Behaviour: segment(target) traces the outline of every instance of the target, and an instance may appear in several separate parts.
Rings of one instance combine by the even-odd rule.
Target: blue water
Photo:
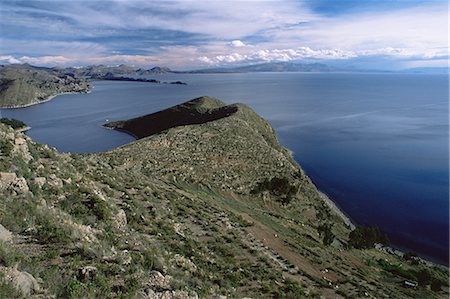
[[[101,128],[103,122],[129,118],[157,111],[201,95],[215,96],[228,103],[244,102],[269,121],[276,129],[283,145],[294,151],[296,159],[319,188],[330,196],[357,224],[376,225],[389,235],[393,244],[403,249],[415,251],[432,260],[448,264],[449,240],[449,189],[448,75],[367,74],[254,73],[250,74],[175,74],[156,76],[160,80],[179,80],[189,83],[185,86],[126,82],[95,82],[93,92],[86,95],[62,95],[47,103],[19,109],[1,110],[3,116],[21,119],[33,128],[27,133],[36,140],[54,146],[64,152],[91,152],[104,151],[134,140],[130,135]]]

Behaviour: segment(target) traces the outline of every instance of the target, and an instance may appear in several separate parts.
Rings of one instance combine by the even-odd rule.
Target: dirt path
[[[246,230],[258,240],[253,243],[260,243],[260,247],[262,247],[272,259],[279,263],[282,268],[289,271],[291,279],[296,277],[301,280],[317,286],[323,291],[327,298],[344,298],[334,292],[333,285],[339,279],[336,275],[330,271],[326,272],[321,271],[318,267],[314,265],[304,257],[289,249],[277,235],[273,230],[245,213],[239,213],[243,218],[254,224]],[[318,280],[324,280],[324,282],[329,284],[330,288],[325,288],[312,279],[311,277]],[[293,270],[291,265],[294,265]]]

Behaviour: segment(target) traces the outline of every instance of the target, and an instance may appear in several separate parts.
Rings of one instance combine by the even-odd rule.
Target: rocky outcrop
[[[22,295],[26,297],[41,291],[41,288],[38,282],[32,275],[27,272],[18,270],[14,268],[6,267],[0,267],[0,272],[3,272],[7,281],[9,281],[13,287],[17,289]]]
[[[10,193],[17,194],[21,194],[29,192],[29,190],[27,182],[25,178],[21,177],[19,179],[15,173],[1,172],[0,173],[0,191],[7,191]]]
[[[8,230],[2,225],[0,223],[0,241],[7,242],[13,241],[12,240],[12,233]]]
[[[159,271],[152,271],[150,274],[146,284],[146,287],[139,293],[141,298],[150,299],[199,299],[198,295],[194,292],[190,292],[179,290],[175,290],[171,289],[171,285],[172,279],[170,276],[166,276],[162,275]]]
[[[125,211],[122,209],[120,209],[116,215],[115,218],[115,222],[116,226],[119,230],[123,230],[126,227],[127,223],[127,219]]]

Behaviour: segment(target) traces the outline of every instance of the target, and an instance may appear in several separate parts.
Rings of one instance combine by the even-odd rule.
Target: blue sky
[[[142,67],[167,66],[176,69],[186,69],[249,64],[279,61],[317,62],[356,68],[385,69],[396,69],[414,67],[438,67],[447,66],[448,54],[448,5],[446,0],[421,1],[417,0],[372,0],[232,1],[217,0],[203,1],[176,0],[170,1],[110,0],[95,1],[81,0],[17,1],[1,0],[0,5],[0,63],[26,63],[49,66],[77,66],[93,64],[103,64],[114,65],[123,63]]]

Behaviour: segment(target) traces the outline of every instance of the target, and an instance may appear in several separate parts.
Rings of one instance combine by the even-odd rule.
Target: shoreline
[[[52,100],[56,97],[61,95],[70,94],[87,94],[91,93],[92,89],[93,88],[89,88],[88,91],[84,92],[65,92],[59,93],[55,95],[50,96],[47,98],[41,101],[27,104],[20,105],[9,107],[0,107],[0,109],[16,109],[25,108],[36,105],[41,104],[48,102]]]
[[[346,225],[350,227],[351,230],[354,230],[356,227],[348,215],[346,215],[344,211],[340,208],[338,207],[336,203],[332,200],[324,193],[319,190],[317,190],[320,197],[332,211],[333,211],[343,220]]]
[[[25,132],[31,129],[31,127],[29,126],[25,126],[27,127],[23,127],[16,130],[18,132],[24,133]]]
[[[334,212],[343,220],[345,224],[349,226],[351,230],[354,230],[356,227],[349,216],[347,216],[343,210],[337,206],[337,204],[324,193],[319,190],[317,190],[320,197],[327,205]],[[401,257],[409,250],[402,248],[396,247],[393,243],[388,246],[383,246],[380,244],[376,244],[374,248],[383,252]],[[418,258],[420,261],[428,266],[433,267],[448,269],[448,266],[435,261],[432,261],[422,257],[419,254]]]

